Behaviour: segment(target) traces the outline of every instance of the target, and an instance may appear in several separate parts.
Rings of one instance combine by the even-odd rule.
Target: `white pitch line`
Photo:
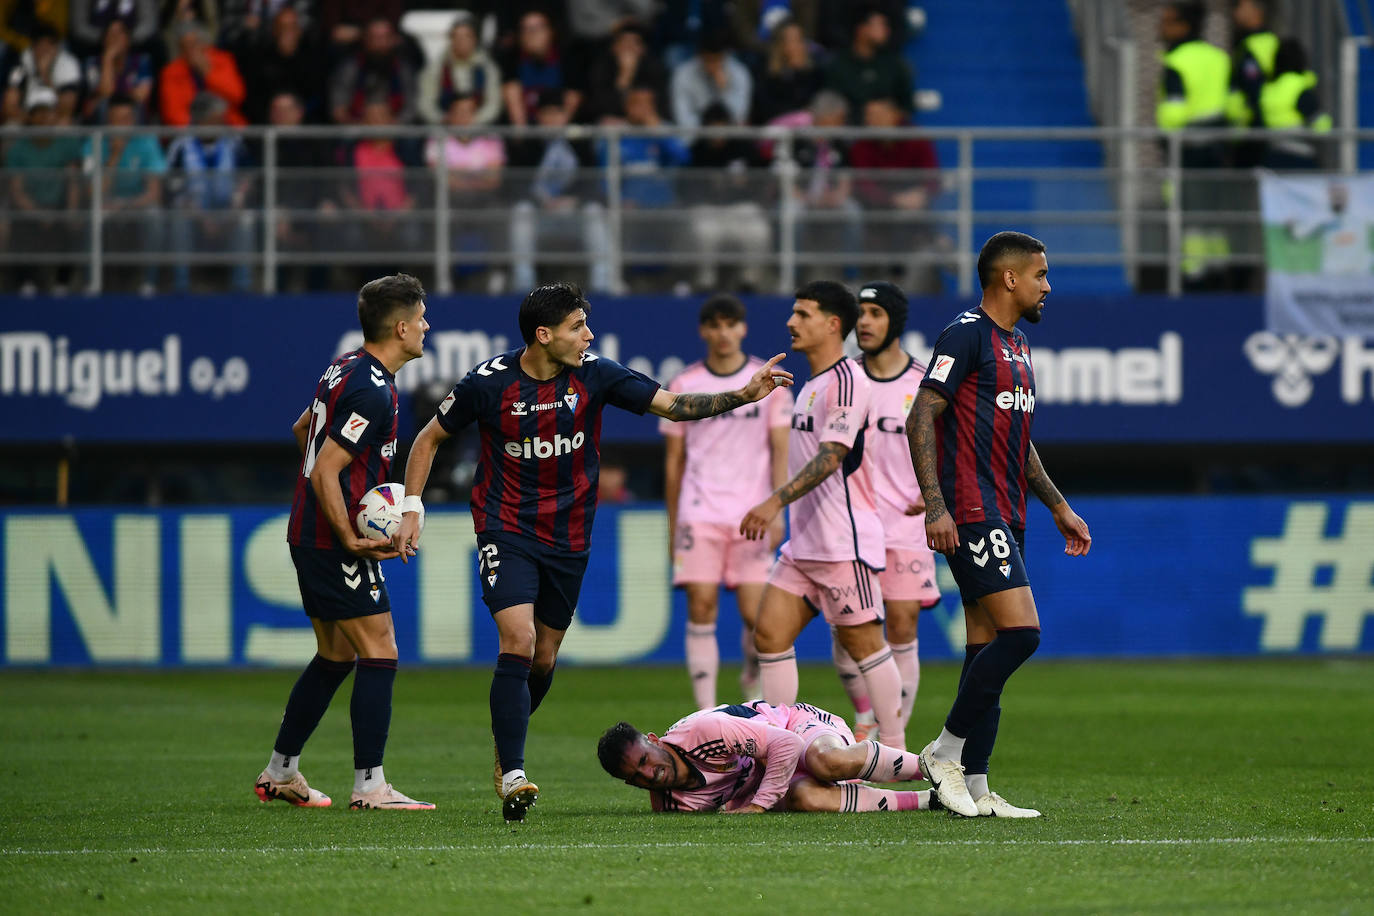
[[[650,843],[560,843],[454,844],[411,846],[357,845],[287,846],[242,848],[232,847],[169,848],[155,847],[99,849],[91,848],[70,849],[0,848],[0,856],[137,855],[219,855],[257,853],[277,855],[325,852],[389,853],[416,852],[468,852],[500,850],[578,850],[715,848],[720,844],[693,841]],[[1170,846],[1277,844],[1353,844],[1374,843],[1374,836],[1341,838],[1313,836],[1303,837],[1255,836],[1251,837],[1074,839],[1052,840],[933,840],[905,839],[888,842],[860,841],[768,841],[732,842],[731,847],[858,847],[869,848],[891,846],[944,847],[979,847]]]

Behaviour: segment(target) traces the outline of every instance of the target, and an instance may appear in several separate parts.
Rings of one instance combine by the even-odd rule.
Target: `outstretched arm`
[[[1027,486],[1050,510],[1057,526],[1066,541],[1065,553],[1071,556],[1082,556],[1088,554],[1092,539],[1087,525],[1071,508],[1060,492],[1050,479],[1042,464],[1037,451],[1031,443],[1025,473]]]
[[[790,372],[776,367],[786,354],[777,354],[762,366],[743,388],[732,391],[713,393],[676,393],[660,388],[654,395],[648,410],[655,415],[675,421],[702,419],[723,413],[745,404],[760,400],[777,387],[790,387],[793,380]]]
[[[925,521],[928,543],[931,548],[942,553],[952,553],[959,545],[957,527],[948,512],[939,483],[934,425],[935,419],[947,409],[949,402],[939,393],[929,387],[922,387],[907,418],[906,430],[911,458],[925,504]]]
[[[739,530],[748,540],[756,540],[765,536],[772,521],[784,507],[812,490],[839,467],[850,450],[848,446],[836,441],[822,441],[817,453],[795,476],[780,487],[763,502],[750,509],[742,521]]]

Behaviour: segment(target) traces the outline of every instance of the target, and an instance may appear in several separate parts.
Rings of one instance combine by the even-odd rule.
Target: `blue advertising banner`
[[[43,302],[0,297],[0,408],[5,419],[1,442],[106,442],[252,443],[283,442],[320,374],[333,357],[361,343],[350,296],[215,297],[189,299],[109,297]],[[1374,340],[1273,334],[1265,329],[1260,297],[1077,297],[1055,294],[1048,301],[1043,323],[1028,327],[1037,379],[1035,437],[1040,441],[1095,443],[1185,443],[1368,442],[1374,439]],[[595,351],[665,381],[703,353],[695,322],[699,299],[640,296],[595,301],[591,314]],[[398,373],[400,389],[450,384],[479,362],[520,343],[516,322],[518,297],[431,298],[427,355]],[[765,355],[789,350],[784,323],[791,301],[776,297],[751,297],[747,350]],[[914,302],[906,346],[924,359],[941,328],[972,302],[933,298]],[[657,438],[654,420],[609,410],[602,430],[605,441],[650,441]],[[805,360],[792,355],[784,365],[804,378]]]
[[[1254,498],[1098,498],[1074,503],[1093,529],[1094,545],[1087,558],[1069,558],[1045,510],[1032,508],[1026,557],[1044,629],[1042,656],[1248,655],[1374,651],[1374,498]],[[21,511],[0,512],[4,570],[0,662],[5,666],[153,666],[298,665],[312,656],[314,644],[284,540],[286,513],[278,507],[253,509]],[[603,506],[577,617],[560,654],[563,663],[682,662],[685,600],[669,586],[666,517],[660,505]],[[435,509],[429,515],[420,557],[407,566],[395,560],[384,563],[403,663],[416,664],[490,663],[497,651],[496,632],[476,585],[475,541],[467,512]],[[920,652],[929,659],[950,658],[962,653],[962,620],[955,586],[941,561],[942,604],[920,618]],[[796,645],[804,661],[830,658],[828,629],[814,621]],[[738,660],[738,619],[726,598],[718,634],[724,659]]]

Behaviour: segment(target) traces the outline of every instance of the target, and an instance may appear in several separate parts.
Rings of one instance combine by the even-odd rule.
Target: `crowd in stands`
[[[103,210],[119,227],[110,242],[175,253],[207,247],[246,252],[254,243],[254,223],[239,210],[255,191],[248,180],[260,152],[231,129],[246,125],[443,125],[467,130],[446,135],[442,143],[376,137],[345,142],[285,138],[277,143],[276,164],[303,177],[278,189],[280,246],[373,247],[366,234],[385,231],[395,247],[421,245],[415,190],[405,171],[445,159],[452,210],[471,212],[507,200],[504,222],[465,221],[455,232],[454,250],[511,251],[512,282],[528,287],[535,279],[535,253],[560,242],[579,244],[592,263],[590,286],[614,291],[623,283],[605,268],[609,241],[604,190],[581,173],[608,160],[605,145],[567,139],[520,140],[481,133],[488,125],[898,125],[911,122],[914,78],[900,47],[906,36],[906,3],[835,0],[569,0],[561,4],[473,1],[452,12],[443,52],[426,59],[421,42],[401,28],[410,4],[396,0],[0,0],[0,73],[6,74],[2,115],[6,124],[193,127],[177,137],[107,136],[99,153],[65,138],[19,136],[6,143],[2,203],[25,224],[10,240],[34,251],[82,250],[81,221],[61,214],[83,206],[95,168],[103,168]],[[624,137],[618,152],[627,172],[621,200],[642,219],[634,244],[651,245],[667,231],[647,211],[687,205],[695,211],[690,236],[703,256],[694,283],[715,285],[719,252],[766,255],[773,244],[773,222],[748,193],[747,170],[767,166],[771,150],[741,141]],[[865,206],[921,207],[930,189],[921,185],[897,189],[830,179],[850,163],[876,169],[934,168],[934,150],[928,143],[826,142],[799,151],[811,169],[800,196],[801,208],[843,214],[815,229],[853,247],[862,244],[861,212]],[[381,221],[353,231],[330,215],[347,210],[371,210]],[[529,176],[514,196],[500,199],[507,167]],[[354,171],[350,181],[310,181],[321,169]],[[173,289],[187,289],[189,273],[183,264],[170,271]],[[145,293],[158,284],[157,264],[141,273]],[[234,288],[251,286],[246,266],[231,271]],[[36,267],[17,278],[26,292],[35,289]],[[60,291],[71,281],[64,265],[49,285]],[[760,282],[747,265],[737,280],[744,288]]]

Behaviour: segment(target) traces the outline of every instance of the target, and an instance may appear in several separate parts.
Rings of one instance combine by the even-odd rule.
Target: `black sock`
[[[988,772],[990,756],[995,742],[1000,716],[1000,705],[994,705],[977,722],[966,738],[961,761],[965,768],[966,775],[984,774]],[[973,660],[980,651],[988,645],[987,643],[966,644],[966,655],[959,682],[961,688]]]
[[[490,703],[492,730],[503,772],[523,768],[525,743],[531,709],[530,673],[531,659],[522,655],[499,653],[490,690]]]
[[[1004,685],[1017,668],[1033,654],[1040,641],[1039,627],[1000,629],[996,638],[979,652],[969,664],[963,683],[947,718],[945,728],[952,734],[968,738],[985,714],[997,705]]]
[[[351,704],[351,714],[353,737],[355,770],[382,766],[391,717],[393,686],[397,671],[397,660],[386,658],[359,658]]]
[[[299,756],[306,742],[317,726],[338,688],[353,669],[355,663],[334,661],[322,657],[317,654],[306,667],[292,688],[274,746],[275,752],[292,757]]]
[[[555,668],[551,668],[548,672],[542,675],[535,673],[531,670],[529,677],[530,709],[531,716],[538,709],[549,690],[554,676]]]

